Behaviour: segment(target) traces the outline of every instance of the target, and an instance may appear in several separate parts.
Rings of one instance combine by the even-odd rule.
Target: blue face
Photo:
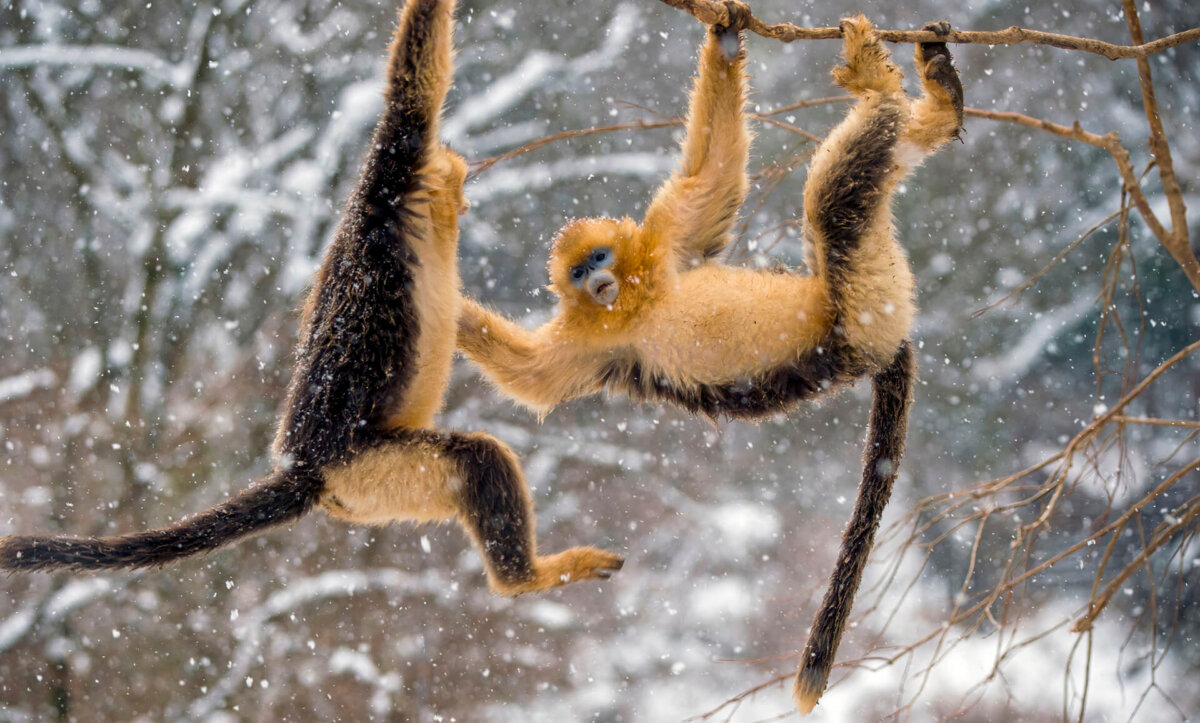
[[[593,250],[586,260],[570,269],[570,278],[573,285],[577,288],[582,288],[590,275],[594,272],[609,267],[613,262],[614,256],[610,248],[604,247]]]

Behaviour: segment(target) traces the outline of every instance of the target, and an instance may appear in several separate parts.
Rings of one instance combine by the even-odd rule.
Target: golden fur
[[[382,414],[380,429],[393,432],[433,429],[435,415],[442,410],[455,347],[455,328],[461,302],[461,284],[457,264],[458,216],[468,208],[462,192],[468,167],[462,157],[445,146],[438,146],[418,172],[423,179],[428,202],[410,205],[409,222],[424,232],[413,235],[413,253],[421,260],[414,268],[412,293],[420,330],[416,345],[415,372],[401,399]],[[326,472],[321,504],[332,515],[358,524],[386,524],[398,520],[423,522],[459,519],[481,548],[490,543],[480,538],[467,517],[477,511],[463,507],[463,466],[438,444],[419,438],[377,446]],[[605,578],[622,564],[618,556],[592,547],[576,548],[554,555],[537,557],[535,540],[530,540],[532,579],[512,579],[489,573],[489,585],[495,593],[511,595],[540,591],[579,580]],[[451,46],[453,2],[444,2],[435,35],[446,40],[417,73],[417,93],[444,99],[453,73]],[[511,450],[490,435],[477,433],[460,437],[494,449],[519,477],[519,462]],[[523,479],[519,479],[520,506],[530,528],[537,524]],[[392,58],[398,57],[399,32],[392,44]],[[436,122],[430,134],[437,136]]]
[[[733,63],[723,56],[716,34],[711,34],[701,52],[699,75],[691,98],[681,168],[658,190],[640,226],[631,219],[583,219],[567,225],[555,240],[549,260],[550,289],[561,298],[557,315],[542,327],[529,332],[467,298],[459,325],[458,346],[504,392],[541,415],[567,399],[601,390],[598,375],[609,361],[636,357],[650,375],[677,383],[722,384],[745,378],[812,351],[829,335],[834,316],[824,255],[815,217],[809,220],[813,276],[731,267],[712,262],[711,256],[724,247],[747,187],[745,168],[750,138],[743,115],[745,87],[744,52]],[[953,105],[940,85],[925,81],[923,98],[911,103],[900,88],[901,74],[877,44],[866,42],[872,28],[865,20],[848,25],[846,64],[834,72],[836,81],[862,98],[816,152],[810,167],[810,179],[823,178],[856,140],[861,122],[881,103],[898,104],[905,120],[901,143],[909,148],[884,181],[886,196],[915,163],[954,136],[960,124]],[[849,253],[852,276],[839,285],[841,333],[875,367],[888,363],[910,331],[915,313],[912,276],[905,252],[896,240],[889,212],[872,218],[859,245]],[[567,281],[567,272],[594,248],[609,245],[616,251],[615,273],[622,283],[617,301],[603,308]],[[804,203],[810,215],[821,205],[812,197],[821,185],[809,182]]]
[[[843,537],[842,550],[801,660],[793,692],[799,710],[809,712],[824,690],[882,512],[891,493],[903,448],[915,366],[909,335],[915,314],[913,275],[892,224],[889,202],[899,181],[917,162],[957,135],[962,119],[962,89],[944,42],[917,44],[915,59],[924,91],[914,102],[902,92],[901,75],[864,16],[842,21],[844,64],[833,71],[835,81],[856,96],[857,103],[815,151],[803,195],[811,275],[731,267],[711,261],[724,248],[747,189],[745,169],[750,138],[745,126],[745,52],[728,59],[722,50],[729,31],[740,30],[749,13],[742,3],[726,2],[736,27],[713,28],[701,52],[698,75],[691,98],[681,166],[656,193],[641,224],[629,219],[587,219],[569,223],[557,236],[549,258],[551,289],[560,299],[556,316],[535,330],[527,330],[470,299],[464,300],[458,331],[458,346],[508,396],[543,415],[562,401],[608,389],[626,392],[638,400],[668,400],[692,411],[755,420],[868,375],[873,379],[873,399],[858,500]],[[949,24],[935,23],[924,28],[944,35]]]

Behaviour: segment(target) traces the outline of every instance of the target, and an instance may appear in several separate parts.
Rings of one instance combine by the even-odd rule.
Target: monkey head
[[[550,289],[568,305],[594,309],[598,307],[610,310],[629,303],[619,303],[629,296],[627,288],[637,271],[632,267],[633,256],[632,247],[637,228],[631,219],[592,218],[573,221],[561,230],[554,242],[550,256],[549,269],[551,281]]]

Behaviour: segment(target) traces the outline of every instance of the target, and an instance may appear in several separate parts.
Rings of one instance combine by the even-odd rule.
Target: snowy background
[[[671,409],[589,398],[555,410],[543,423],[501,399],[459,361],[443,424],[492,432],[520,453],[537,499],[544,550],[595,543],[626,554],[627,567],[611,580],[509,601],[488,594],[479,558],[456,527],[352,528],[321,515],[207,558],[144,574],[0,578],[0,720],[671,721],[702,715],[746,690],[792,672],[853,501],[869,395],[866,386],[762,425],[709,424]],[[0,0],[0,532],[114,533],[163,524],[220,500],[266,471],[275,415],[288,377],[298,303],[352,181],[380,106],[381,70],[395,7],[352,0],[225,0],[199,3]],[[922,376],[898,488],[840,655],[833,686],[812,719],[1179,720],[1200,716],[1200,556],[1193,525],[1145,571],[1129,578],[1088,637],[1067,631],[1091,594],[1099,549],[1087,549],[1016,587],[988,614],[948,627],[952,611],[998,579],[1023,511],[983,528],[905,520],[918,500],[1017,472],[1056,451],[1134,381],[1200,335],[1200,303],[1178,267],[1138,221],[1119,260],[1115,223],[1094,232],[1024,294],[975,318],[971,313],[1003,297],[1119,206],[1119,178],[1104,151],[1011,125],[969,118],[964,139],[927,163],[902,190],[895,213],[920,283],[919,360]],[[702,25],[652,0],[604,3],[463,1],[446,139],[473,162],[558,131],[675,116],[683,111]],[[470,183],[460,251],[465,290],[530,325],[549,315],[544,256],[553,233],[568,217],[641,214],[650,193],[672,168],[679,129],[608,132],[559,142],[491,167]],[[969,104],[1122,134],[1140,174],[1149,159],[1135,63],[1028,45],[954,47]],[[1199,455],[1193,429],[1137,425],[1073,475],[1068,497],[1033,546],[1029,565],[1051,557]],[[966,30],[1022,26],[1128,44],[1119,2],[755,2],[759,18],[822,27],[860,9],[885,28],[913,28],[938,17]],[[755,190],[732,261],[801,263],[799,236],[774,230],[799,215],[807,138],[788,129],[755,122]],[[1151,65],[1196,238],[1200,157],[1200,44],[1152,56]],[[783,43],[750,37],[755,108],[759,112],[840,93],[828,81],[838,42]],[[1200,363],[1191,358],[1161,377],[1129,414],[1196,421]],[[1111,570],[1132,560],[1165,511],[1200,494],[1195,469],[1114,540]],[[1200,25],[1192,0],[1155,0],[1139,7],[1148,39]],[[790,715],[789,690],[777,683],[717,713],[715,720],[755,721]],[[777,121],[820,135],[845,109],[834,103],[778,114]],[[1153,173],[1145,187],[1155,207],[1165,206]],[[911,46],[895,48],[907,69]]]

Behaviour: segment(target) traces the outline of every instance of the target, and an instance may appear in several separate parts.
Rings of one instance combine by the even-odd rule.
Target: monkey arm
[[[549,324],[533,332],[519,326],[502,315],[483,306],[473,299],[464,296],[458,323],[457,344],[460,351],[469,359],[480,366],[487,377],[505,394],[517,402],[542,415],[564,401],[601,391],[602,354],[588,354],[574,344],[557,344],[552,341],[553,334]]]
[[[681,166],[658,190],[643,221],[649,236],[672,248],[676,269],[690,268],[721,252],[728,244],[731,230],[748,189],[746,169],[751,138],[744,119],[746,84],[746,55],[737,30],[715,26],[710,29],[700,57],[698,73],[691,96]],[[736,41],[737,54],[730,58],[724,53],[731,37]]]

